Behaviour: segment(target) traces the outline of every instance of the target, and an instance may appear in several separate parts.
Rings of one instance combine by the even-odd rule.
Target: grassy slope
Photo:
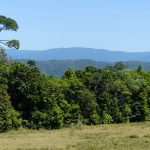
[[[83,126],[79,125],[70,127],[71,128],[66,128],[58,130],[54,130],[50,131],[44,130],[37,131],[31,130],[27,130],[11,131],[7,133],[4,133],[0,134],[0,150],[4,150],[2,149],[9,150],[64,150],[68,149],[73,150],[149,150],[150,148],[150,122],[145,122],[147,123],[138,123],[110,125],[90,126]]]

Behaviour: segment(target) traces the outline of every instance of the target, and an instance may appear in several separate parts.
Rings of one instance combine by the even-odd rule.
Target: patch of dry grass
[[[69,128],[65,128],[57,130],[39,130],[41,131],[29,130],[21,129],[17,131],[8,131],[10,132],[0,134],[0,150],[149,150],[150,148],[150,122],[146,122],[145,123],[141,123],[119,124],[108,125],[92,126],[85,126],[79,125],[73,126]]]

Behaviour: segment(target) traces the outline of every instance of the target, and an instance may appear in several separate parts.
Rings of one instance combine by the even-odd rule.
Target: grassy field
[[[45,130],[36,131],[34,130],[29,130],[21,129],[17,131],[8,131],[10,132],[0,134],[0,150],[149,150],[150,148],[150,122],[146,122],[145,123],[141,123],[119,124],[108,125],[92,126],[86,126],[78,125],[67,128],[56,130],[49,131]]]

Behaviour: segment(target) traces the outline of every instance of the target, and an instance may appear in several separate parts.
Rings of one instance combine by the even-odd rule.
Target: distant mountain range
[[[138,65],[140,64],[142,65],[144,70],[150,70],[150,52],[131,52],[113,51],[101,49],[83,48],[77,47],[73,47],[75,48],[60,48],[45,50],[37,51],[39,50],[18,50],[12,49],[6,50],[7,55],[14,60],[20,61],[24,63],[26,63],[27,59],[37,60],[36,61],[37,65],[40,70],[45,73],[49,75],[57,76],[61,77],[68,68],[72,68],[74,70],[79,69],[83,69],[88,66],[94,66],[98,68],[103,68],[110,64],[114,64],[116,62],[121,61],[125,63],[130,69],[137,69]]]
[[[46,50],[42,50],[38,51],[39,50],[18,50],[12,49],[6,50],[7,55],[13,59],[31,59],[40,61],[55,60],[70,60],[89,59],[95,61],[109,62],[126,61],[139,61],[150,62],[150,52],[132,52],[114,51],[102,49],[84,48],[76,47],[72,47],[74,48],[58,48]]]

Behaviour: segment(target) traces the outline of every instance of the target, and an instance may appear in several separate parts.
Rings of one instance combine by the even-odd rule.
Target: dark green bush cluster
[[[1,62],[0,71],[0,131],[4,131],[9,129],[21,127],[20,126],[37,129],[42,128],[50,129],[63,127],[73,123],[75,124],[80,123],[91,125],[110,123],[122,123],[140,121],[145,121],[150,119],[150,72],[142,71],[141,65],[137,70],[132,71],[127,69],[121,62],[117,63],[113,66],[109,66],[104,69],[98,69],[90,66],[83,70],[78,70],[74,71],[70,69],[67,70],[61,79],[47,76],[41,73],[33,61],[28,61],[27,65],[20,63]]]

